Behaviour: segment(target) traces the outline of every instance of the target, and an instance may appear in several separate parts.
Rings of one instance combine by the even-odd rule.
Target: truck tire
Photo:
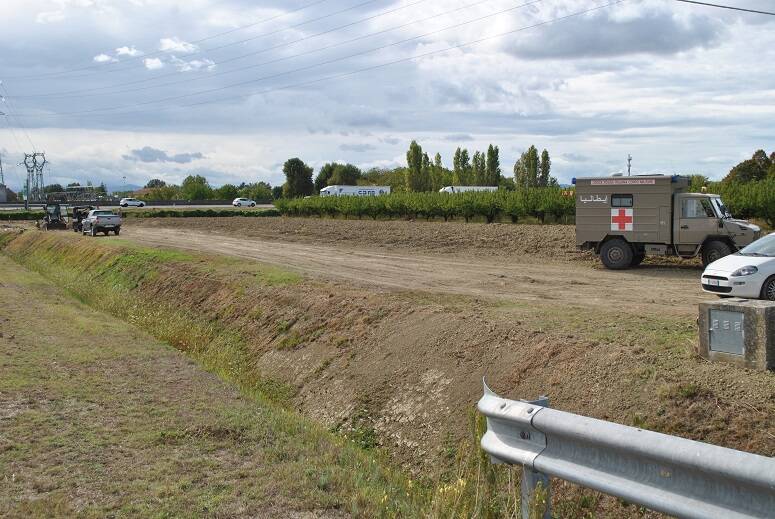
[[[732,253],[732,251],[729,245],[722,241],[714,240],[703,245],[701,254],[703,266],[707,267],[711,263],[720,259]]]
[[[90,234],[92,237],[96,237],[97,236],[97,232],[95,227],[92,226],[90,230]]]
[[[116,228],[115,231],[115,235],[118,236],[120,232],[120,228]]]
[[[631,267],[636,267],[640,265],[643,261],[645,258],[645,253],[637,253],[639,254],[634,254],[632,262]]]
[[[605,267],[614,270],[620,270],[629,268],[633,264],[634,254],[632,246],[624,240],[618,238],[607,241],[603,244],[600,250],[600,259]]]

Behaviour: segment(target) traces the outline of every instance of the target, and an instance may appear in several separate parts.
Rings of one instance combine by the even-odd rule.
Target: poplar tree
[[[485,185],[486,179],[486,170],[485,157],[483,153],[476,151],[474,154],[472,161],[473,177],[473,181],[474,185],[480,186]]]
[[[486,178],[486,185],[493,186],[497,186],[500,184],[501,176],[501,171],[499,159],[499,148],[490,144],[487,151],[486,162],[486,169],[487,173]]]
[[[416,141],[412,141],[407,154],[407,168],[405,172],[405,183],[407,191],[412,192],[422,191],[422,178],[423,152],[420,146]]]
[[[545,148],[541,155],[539,167],[539,176],[538,185],[542,187],[546,187],[550,185],[550,180],[551,162],[550,157],[548,152]]]
[[[457,148],[453,161],[453,183],[456,185],[469,185],[471,181],[471,167],[469,154],[466,149]]]

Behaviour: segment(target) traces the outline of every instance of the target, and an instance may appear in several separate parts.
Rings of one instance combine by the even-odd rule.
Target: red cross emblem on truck
[[[611,210],[611,230],[616,231],[632,231],[634,219],[632,208],[620,208]]]

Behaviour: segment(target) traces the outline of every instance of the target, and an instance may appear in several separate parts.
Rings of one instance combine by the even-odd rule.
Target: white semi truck
[[[498,190],[498,186],[445,186],[438,191],[441,193],[452,193],[475,192],[493,192]]]
[[[391,192],[391,186],[360,186],[338,185],[332,185],[321,189],[320,196],[372,196],[389,195]]]

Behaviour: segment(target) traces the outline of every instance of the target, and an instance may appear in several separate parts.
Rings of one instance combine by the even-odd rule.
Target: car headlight
[[[745,266],[735,271],[730,275],[733,277],[740,277],[752,275],[758,272],[758,268],[755,266]]]

